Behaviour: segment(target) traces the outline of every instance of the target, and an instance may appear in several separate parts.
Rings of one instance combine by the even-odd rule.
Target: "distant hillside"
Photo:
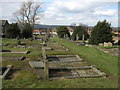
[[[35,24],[34,27],[34,29],[51,29],[57,27],[62,25],[47,25]],[[69,26],[69,25],[68,24],[68,26]],[[70,27],[71,27],[71,26],[70,25]]]
[[[50,29],[56,27],[58,27],[58,25],[47,25],[35,24],[34,27],[34,29]]]

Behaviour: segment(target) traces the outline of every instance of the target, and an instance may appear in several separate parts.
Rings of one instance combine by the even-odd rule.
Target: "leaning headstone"
[[[23,60],[27,57],[23,56],[22,56],[18,59],[21,60]]]
[[[3,44],[3,46],[7,46],[11,44],[8,43],[7,44]]]

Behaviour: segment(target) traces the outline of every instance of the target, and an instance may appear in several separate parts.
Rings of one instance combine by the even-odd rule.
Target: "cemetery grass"
[[[80,56],[89,63],[93,65],[94,64],[98,67],[103,71],[112,76],[110,77],[112,78],[82,78],[72,79],[54,80],[49,81],[47,80],[39,80],[36,75],[34,70],[29,67],[28,61],[34,60],[36,61],[38,57],[41,58],[42,56],[41,50],[41,46],[37,46],[36,48],[31,48],[31,53],[27,54],[26,55],[27,59],[23,61],[13,61],[7,60],[3,61],[3,66],[5,66],[9,64],[11,64],[15,67],[13,68],[21,68],[21,70],[15,72],[12,79],[8,80],[3,80],[3,88],[114,88],[118,86],[117,83],[117,71],[115,65],[117,66],[116,57],[112,57],[109,55],[107,54],[105,54],[106,57],[104,57],[104,54],[101,53],[103,52],[96,51],[98,50],[94,48],[82,47],[76,45],[67,41],[58,39],[59,38],[52,38],[55,40],[59,43],[65,46],[71,50],[69,51],[64,52],[52,51],[48,52],[49,55],[64,54],[79,54],[79,56]],[[109,64],[107,64],[105,63],[111,58],[113,59],[109,61],[115,60],[113,62],[109,62]],[[101,56],[103,57],[101,58],[105,60],[100,61],[97,60],[101,60],[101,59],[98,59],[98,57],[100,58]],[[7,42],[13,42],[11,41],[7,40],[9,41]],[[96,55],[92,53],[97,53]],[[109,66],[109,68],[105,68],[108,66]],[[101,54],[99,55],[97,57],[97,55],[98,54]],[[38,41],[35,42],[39,43]],[[37,43],[32,44],[33,45]],[[94,56],[89,56],[92,55]],[[97,63],[96,60],[98,61]],[[110,56],[110,58],[108,57]],[[107,61],[105,61],[106,59]],[[85,53],[86,52],[88,53]],[[116,71],[113,71],[114,70]]]
[[[56,80],[49,81],[45,80],[38,80],[35,74],[34,75],[34,71],[25,69],[22,69],[24,70],[20,70],[19,72],[16,72],[15,77],[11,80],[3,80],[3,88],[112,88],[117,87],[117,86],[113,80],[110,83],[109,79],[104,79],[100,78],[96,79],[89,78],[85,79],[87,78],[70,79]],[[104,81],[104,85],[103,83]]]
[[[91,47],[79,46],[74,43],[72,43],[66,40],[55,38],[52,39],[54,40],[60,44],[63,45],[73,51],[73,52],[77,54],[85,60],[90,64],[92,65],[96,65],[100,70],[105,72],[107,74],[112,78],[110,81],[113,79],[116,80],[117,83],[118,77],[118,57],[116,56],[112,56],[111,54],[102,52],[102,51],[97,50],[97,48],[95,47]]]

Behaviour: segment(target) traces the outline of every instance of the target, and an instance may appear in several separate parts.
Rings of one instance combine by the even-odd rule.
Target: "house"
[[[41,34],[43,35],[47,34],[47,30],[43,29],[41,29]]]
[[[91,26],[87,28],[87,32],[91,37],[91,35],[93,28],[92,26]]]
[[[55,28],[51,29],[51,30],[50,34],[55,35],[57,35],[57,30],[58,29]],[[70,27],[67,27],[68,31],[69,31],[70,35],[72,35],[74,30]]]
[[[41,30],[40,30],[36,29],[38,30],[33,30],[33,35],[41,35]]]
[[[6,30],[6,29],[9,25],[8,21],[6,20],[0,20],[0,34],[1,32],[2,36],[5,36]]]
[[[50,34],[53,35],[57,35],[57,30],[58,29],[54,28],[52,30],[51,28]]]
[[[112,28],[112,32],[114,35],[113,34],[113,39],[115,42],[115,43],[119,41],[120,39],[120,30],[117,28]]]
[[[70,27],[67,27],[68,31],[69,31],[70,35],[72,35],[74,31],[75,30]]]

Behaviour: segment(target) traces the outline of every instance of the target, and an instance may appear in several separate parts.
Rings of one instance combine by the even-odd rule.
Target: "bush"
[[[20,36],[20,30],[17,24],[18,23],[13,23],[9,25],[6,30],[6,37],[9,38],[18,38],[16,37]]]
[[[68,35],[66,36],[70,37],[70,34],[66,26],[60,26],[58,27],[57,28],[57,33],[59,38],[64,38],[64,36]]]
[[[22,37],[24,38],[28,38],[32,37],[32,28],[29,23],[26,23],[22,31]]]
[[[84,40],[86,40],[90,37],[89,36],[86,30],[86,27],[82,26],[77,26],[74,30],[74,31],[71,37],[73,40],[76,40],[76,36],[78,33],[79,40],[83,40],[82,39],[84,33]]]
[[[112,42],[112,32],[111,23],[110,25],[107,21],[106,23],[106,20],[102,21],[100,23],[100,20],[97,24],[97,25],[94,26],[91,36],[89,40],[89,43],[92,44],[98,45],[100,43],[108,42]]]

